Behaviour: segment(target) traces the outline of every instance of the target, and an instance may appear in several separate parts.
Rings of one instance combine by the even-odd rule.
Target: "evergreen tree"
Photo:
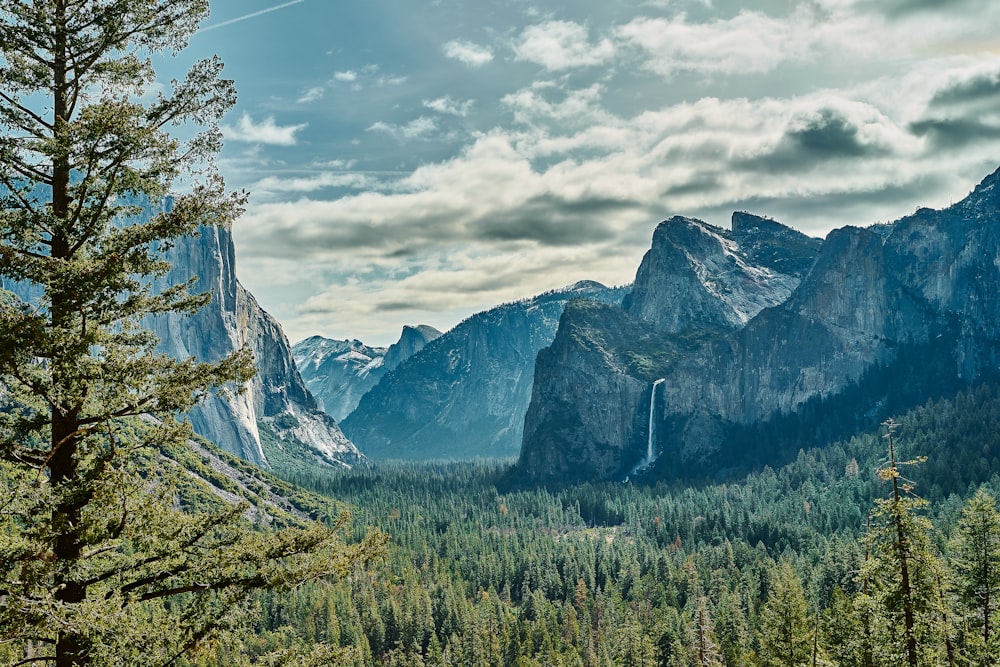
[[[699,595],[695,601],[695,606],[692,621],[692,628],[693,642],[690,649],[691,657],[691,664],[697,667],[721,667],[724,663],[723,655],[719,647],[719,643],[714,623],[712,619],[708,605],[708,599],[703,595]]]
[[[768,599],[761,612],[760,643],[760,663],[765,667],[807,667],[812,663],[813,653],[814,630],[808,616],[808,605],[801,582],[788,561],[782,561],[778,568]]]
[[[859,622],[850,598],[837,585],[831,595],[829,605],[823,613],[823,627],[824,643],[827,647],[831,661],[840,667],[871,667],[870,658],[866,663],[863,626]]]
[[[199,62],[168,94],[142,105],[141,94],[156,81],[149,56],[182,48],[208,10],[208,0],[0,0],[0,279],[16,282],[41,295],[28,303],[8,292],[0,292],[0,642],[21,647],[24,662],[63,666],[95,664],[166,664],[235,621],[250,589],[281,587],[348,568],[377,550],[378,539],[347,549],[333,530],[317,525],[294,526],[271,534],[251,530],[242,518],[244,507],[219,506],[199,513],[182,513],[184,479],[161,456],[185,444],[191,429],[177,418],[214,387],[239,386],[253,373],[250,355],[244,350],[213,364],[167,358],[155,352],[157,339],[139,325],[145,317],[168,312],[194,313],[209,297],[188,293],[193,281],[154,292],[152,282],[169,271],[162,252],[205,225],[228,225],[241,210],[242,198],[227,194],[211,163],[221,141],[216,121],[236,101],[232,82],[221,79],[218,59]],[[180,185],[184,193],[147,222],[134,220],[143,205],[155,205]],[[168,130],[179,125],[202,128],[186,143],[175,139]]]
[[[932,550],[929,535],[930,521],[916,513],[927,504],[924,500],[907,495],[912,491],[912,483],[903,480],[899,470],[900,465],[920,463],[923,459],[904,462],[897,462],[893,436],[897,425],[891,419],[886,422],[889,451],[889,465],[879,470],[879,476],[893,484],[890,498],[877,500],[873,523],[866,538],[870,549],[870,558],[863,567],[861,575],[866,588],[874,603],[873,610],[880,615],[875,629],[881,633],[876,644],[876,664],[904,664],[913,667],[947,664],[945,646],[948,629],[943,626],[942,599],[939,588],[941,566]]]
[[[958,596],[969,623],[976,631],[967,641],[967,653],[972,664],[985,666],[1000,663],[1000,645],[995,636],[995,620],[1000,594],[1000,517],[993,496],[980,489],[968,502],[962,513],[952,551],[951,558]]]

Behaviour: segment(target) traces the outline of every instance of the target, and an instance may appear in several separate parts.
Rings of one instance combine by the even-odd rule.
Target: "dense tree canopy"
[[[806,666],[897,667],[907,661],[894,526],[887,442],[878,433],[819,449],[803,451],[792,464],[723,483],[696,485],[581,484],[558,489],[511,487],[506,464],[383,465],[373,470],[295,472],[297,482],[351,503],[364,524],[379,525],[394,536],[387,571],[371,580],[301,588],[289,599],[272,595],[265,603],[259,643],[324,641],[333,636],[356,652],[343,665],[653,665],[660,666],[798,664]],[[913,534],[914,604],[920,664],[982,664],[982,609],[961,600],[959,572],[970,572],[969,551],[959,547],[969,519],[978,514],[977,526],[999,518],[981,499],[966,506],[966,495],[989,499],[1000,490],[1000,467],[981,464],[983,453],[1000,444],[1000,401],[994,388],[983,387],[919,408],[901,419],[896,445],[904,460],[926,452],[928,461],[906,472],[916,486],[902,501],[920,489],[927,503],[907,503]],[[218,664],[222,649],[200,664]]]

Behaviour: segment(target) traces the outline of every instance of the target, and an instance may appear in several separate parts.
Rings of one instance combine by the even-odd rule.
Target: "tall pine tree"
[[[777,570],[768,599],[761,612],[760,645],[760,664],[765,667],[806,667],[811,664],[813,653],[814,632],[808,616],[808,605],[801,582],[788,561],[782,561]]]
[[[1000,601],[1000,514],[997,510],[995,500],[991,495],[980,489],[968,502],[962,513],[950,559],[954,571],[957,593],[968,623],[975,630],[966,642],[968,657],[972,664],[986,666],[1000,663],[1000,642],[996,639],[995,619]]]
[[[253,370],[249,353],[240,352],[212,365],[157,355],[155,337],[139,325],[143,318],[165,312],[195,312],[209,297],[189,294],[190,282],[154,292],[151,282],[169,271],[162,252],[203,225],[227,225],[240,213],[242,198],[227,194],[211,163],[221,141],[216,122],[236,101],[232,82],[221,79],[218,59],[200,62],[167,94],[143,105],[141,94],[155,82],[151,54],[181,49],[208,11],[208,0],[0,0],[0,278],[39,296],[27,302],[4,290],[0,295],[0,642],[20,647],[26,665],[164,664],[232,622],[252,588],[285,586],[347,568],[376,550],[377,541],[346,549],[333,530],[311,524],[264,535],[245,526],[241,507],[220,507],[196,515],[179,512],[175,470],[161,462],[161,453],[185,443],[191,429],[177,417],[213,388],[245,381]],[[142,205],[162,201],[181,181],[183,194],[147,222],[134,221]],[[169,133],[176,126],[202,128],[184,143]]]
[[[947,637],[950,630],[943,625],[947,616],[941,607],[943,598],[940,591],[941,567],[932,549],[929,534],[930,522],[918,513],[927,503],[911,494],[913,485],[902,477],[899,467],[922,462],[922,458],[904,462],[898,461],[893,437],[897,426],[891,419],[886,422],[889,457],[888,463],[879,470],[879,476],[893,485],[890,498],[877,500],[873,521],[866,538],[870,554],[860,573],[864,589],[872,602],[870,609],[879,616],[872,626],[876,634],[874,659],[876,664],[928,667],[948,664]]]

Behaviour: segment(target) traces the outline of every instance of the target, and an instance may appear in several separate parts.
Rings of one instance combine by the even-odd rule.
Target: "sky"
[[[396,340],[403,324],[430,324],[444,331],[476,311],[590,278],[613,286],[631,282],[658,222],[676,214],[695,217],[725,228],[736,209],[770,216],[813,236],[824,236],[832,228],[894,220],[922,206],[943,207],[964,197],[983,177],[1000,167],[1000,3],[993,0],[324,0],[213,0],[211,14],[185,50],[160,68],[165,81],[199,58],[218,54],[239,91],[239,102],[223,121],[225,144],[217,163],[230,188],[250,192],[248,209],[234,227],[238,276],[295,341],[314,334],[384,346]]]

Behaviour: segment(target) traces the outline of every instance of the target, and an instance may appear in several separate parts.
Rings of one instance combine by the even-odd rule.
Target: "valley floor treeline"
[[[682,485],[585,484],[554,490],[510,487],[508,463],[382,465],[371,471],[292,473],[294,482],[352,504],[359,536],[371,524],[392,534],[390,554],[382,567],[340,583],[311,582],[288,594],[262,593],[255,635],[208,646],[190,664],[231,664],[235,653],[261,654],[278,649],[324,642],[347,648],[339,665],[769,665],[997,665],[996,612],[1000,591],[1000,517],[992,499],[1000,489],[1000,390],[985,385],[902,416],[895,438],[900,460],[926,455],[927,461],[910,469],[897,464],[901,502],[894,503],[886,439],[875,433],[821,449],[802,451],[793,463],[775,470],[767,468],[741,480],[686,488]]]

